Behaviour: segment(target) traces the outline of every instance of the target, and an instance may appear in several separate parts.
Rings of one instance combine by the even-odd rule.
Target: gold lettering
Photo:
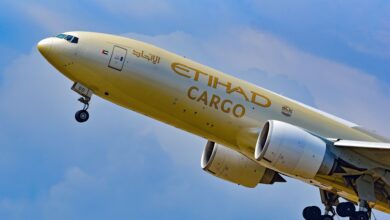
[[[229,95],[235,93],[239,93],[245,100],[261,107],[267,108],[271,106],[272,104],[271,100],[267,97],[256,92],[244,89],[246,88],[239,86],[232,88],[232,83],[228,81],[223,82],[220,78],[197,69],[188,66],[184,64],[178,63],[172,63],[171,67],[174,72],[179,75],[188,78],[193,78],[194,81],[198,81],[202,80],[205,84],[207,80],[207,85],[212,88],[217,89],[222,86],[226,88],[225,92]],[[192,86],[188,89],[187,94],[188,98],[192,100],[196,100],[198,102],[202,102],[210,107],[217,109],[222,109],[220,110],[224,112],[229,114],[232,110],[235,117],[239,118],[244,116],[246,111],[244,106],[240,104],[234,105],[233,101],[228,99],[224,99],[220,96],[212,94],[210,102],[208,102],[208,95],[207,91],[203,91],[200,96],[197,95],[200,91],[199,87]],[[137,56],[137,55],[142,56],[142,53],[137,51],[133,51],[133,54]],[[205,77],[202,79],[201,77]]]
[[[211,87],[213,82],[213,77],[214,76],[210,75],[209,75],[208,79],[209,77],[208,82],[208,86]]]
[[[230,94],[234,92],[236,92],[240,94],[244,97],[246,101],[249,101],[248,97],[244,91],[241,87],[236,87],[226,93]]]
[[[229,82],[225,83],[227,84],[220,82],[219,83],[219,79],[218,77],[214,77],[214,81],[213,88],[217,88],[217,86],[218,84],[222,86],[226,87],[226,92],[229,92],[231,89],[231,83]]]
[[[208,76],[208,74],[200,71],[200,70],[195,69],[191,68],[191,69],[195,71],[194,81],[195,79],[195,81],[199,81],[199,77],[201,73],[202,74],[206,76]]]
[[[207,91],[204,91],[201,95],[197,100],[199,103],[199,101],[203,101],[204,104],[207,105]]]
[[[242,118],[240,117],[244,116],[245,112],[245,107],[243,105],[239,104],[238,104],[234,106],[233,109],[233,115],[238,118]],[[238,110],[240,107],[241,111],[239,113]]]
[[[213,94],[213,95],[210,102],[209,106],[212,107],[214,104],[214,108],[218,110],[218,105],[221,100],[222,99],[218,96]]]
[[[172,63],[171,66],[172,70],[174,70],[174,72],[182,76],[189,78],[191,78],[191,76],[186,74],[190,72],[190,71],[188,66],[178,63]]]
[[[194,68],[189,67],[183,64],[177,63],[173,63],[172,62],[171,67],[174,71],[176,73],[187,78],[191,78],[190,72],[194,74],[194,79],[195,81],[199,81],[200,75],[208,76],[208,74]]]
[[[221,104],[221,110],[226,113],[229,113],[231,110],[231,108],[229,107],[226,108],[226,103],[229,103],[231,105],[233,104],[231,100],[225,99],[227,100],[224,100]]]
[[[271,106],[271,100],[265,96],[252,91],[251,90],[252,96],[251,101],[252,103],[260,106],[263,107],[267,108],[267,107]],[[264,100],[261,102],[262,101],[257,101],[257,97],[259,97]]]
[[[197,98],[192,96],[191,97],[191,92],[194,90],[199,91],[199,89],[197,87],[193,86],[191,87],[190,87],[187,94],[190,99],[194,100]]]

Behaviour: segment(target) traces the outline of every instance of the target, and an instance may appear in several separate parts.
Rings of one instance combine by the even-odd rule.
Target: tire
[[[306,207],[303,211],[303,216],[306,220],[321,219],[321,211],[319,207],[313,206],[309,206],[311,207]]]
[[[352,219],[355,220],[369,220],[368,214],[367,213],[362,211],[359,211],[355,213]]]
[[[77,111],[75,115],[76,122],[77,120],[80,123],[86,122],[89,118],[89,114],[88,111],[84,110],[79,110],[81,111]]]
[[[321,220],[333,220],[335,219],[331,216],[329,215],[325,215],[321,217]]]
[[[354,215],[355,213],[355,205],[353,203],[349,202],[345,202],[343,203],[339,203],[341,204],[337,205],[336,210],[337,214],[341,217],[350,217]]]

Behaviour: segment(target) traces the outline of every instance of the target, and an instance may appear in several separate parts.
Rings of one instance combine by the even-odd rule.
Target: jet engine
[[[265,125],[258,139],[255,150],[255,159],[259,161],[263,165],[269,168],[274,169],[283,173],[308,179],[314,178],[316,174],[330,175],[336,166],[335,156],[329,151],[329,147],[332,143],[324,138],[320,137],[305,130],[299,127],[286,123],[280,121],[270,120]]]
[[[285,182],[282,176],[276,172],[262,166],[257,162],[252,160],[240,153],[222,145],[220,145],[210,141],[208,141],[203,152],[201,162],[201,167],[207,172],[217,177],[246,187],[253,188],[259,183],[268,184],[272,184],[275,182]]]

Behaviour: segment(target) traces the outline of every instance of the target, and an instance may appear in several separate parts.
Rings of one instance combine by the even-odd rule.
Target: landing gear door
[[[116,46],[114,46],[113,50],[109,63],[108,67],[115,69],[119,71],[122,71],[124,65],[125,59],[126,61],[127,50],[123,48]]]

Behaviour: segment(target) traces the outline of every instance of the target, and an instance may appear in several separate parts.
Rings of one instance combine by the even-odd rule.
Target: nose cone
[[[48,38],[42,40],[38,43],[37,47],[40,52],[43,56],[47,58],[49,55],[52,45],[52,39]]]

